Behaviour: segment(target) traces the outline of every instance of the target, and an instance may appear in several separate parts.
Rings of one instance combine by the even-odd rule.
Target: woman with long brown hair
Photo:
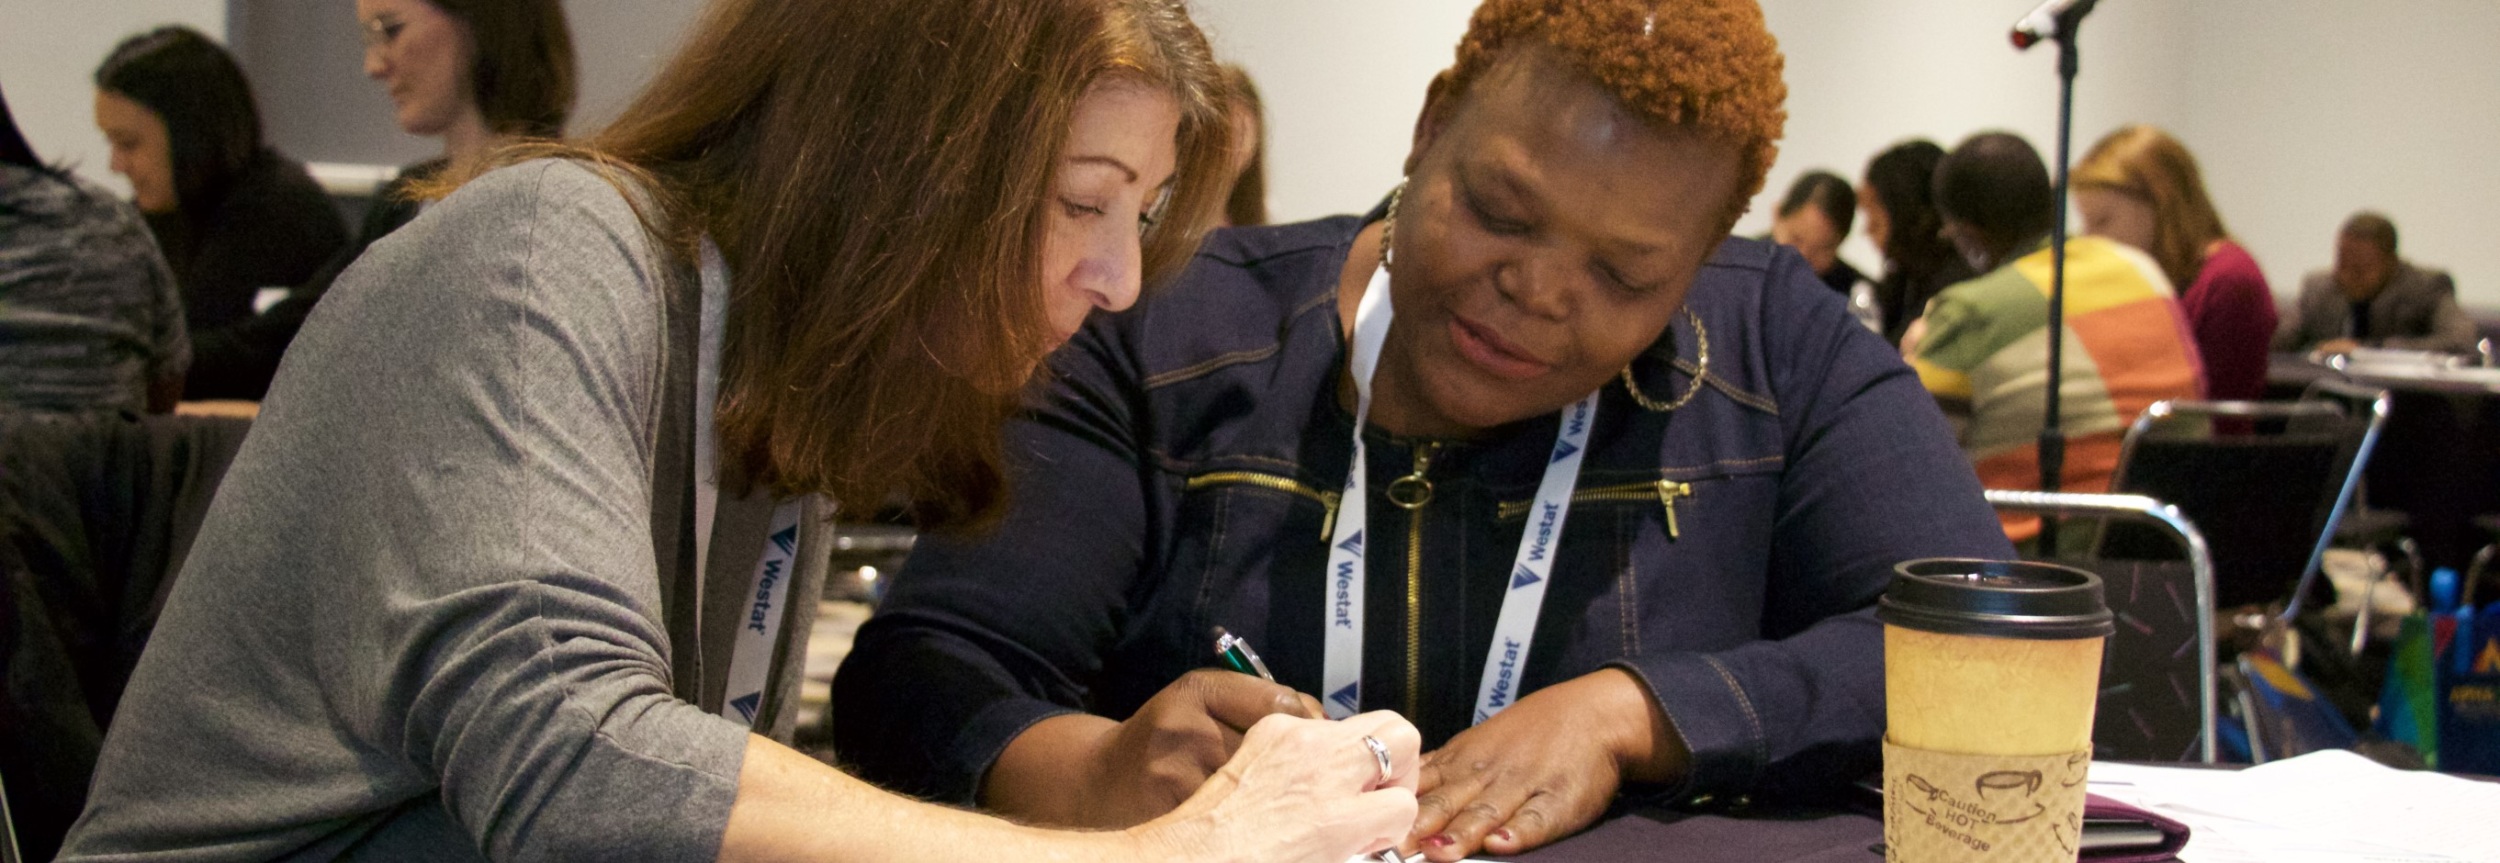
[[[299,340],[201,532],[123,703],[66,860],[180,853],[187,859],[956,859],[968,853],[1031,859],[1334,860],[1389,844],[1411,824],[1418,735],[1396,716],[1271,721],[1251,730],[1223,775],[1171,816],[1119,833],[1051,834],[885,795],[764,736],[786,725],[788,680],[822,553],[823,500],[869,502],[904,492],[932,530],[978,526],[1005,500],[998,427],[1041,359],[1098,308],[1118,309],[1185,257],[1212,218],[1226,135],[1215,65],[1178,0],[723,0],[621,121],[588,141],[517,146],[351,267]]]

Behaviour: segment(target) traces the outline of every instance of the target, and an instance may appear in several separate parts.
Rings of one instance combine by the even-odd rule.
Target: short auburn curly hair
[[[1547,45],[1574,66],[1594,76],[1627,109],[1640,116],[1731,144],[1738,150],[1742,182],[1722,213],[1721,231],[1730,229],[1762,188],[1785,123],[1784,60],[1755,0],[1485,0],[1474,14],[1451,67],[1433,83],[1442,96],[1455,98],[1520,45]]]

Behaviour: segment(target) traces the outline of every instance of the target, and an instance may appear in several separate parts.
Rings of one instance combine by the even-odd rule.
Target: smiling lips
[[[1475,323],[1461,316],[1453,315],[1449,326],[1451,339],[1461,355],[1475,365],[1497,377],[1512,380],[1528,380],[1543,374],[1552,369],[1552,364],[1536,357],[1525,349],[1503,339],[1490,328]]]

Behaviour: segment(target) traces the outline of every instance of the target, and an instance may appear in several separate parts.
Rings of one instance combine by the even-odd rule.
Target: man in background
[[[2349,217],[2338,233],[2334,268],[2307,275],[2294,308],[2284,318],[2274,340],[2275,350],[2347,353],[2359,347],[2368,347],[2468,353],[2475,350],[2476,327],[2455,301],[2453,278],[2444,271],[2420,267],[2398,257],[2397,231],[2389,218],[2366,210]]]
[[[1945,288],[1904,338],[1904,349],[1923,382],[1956,423],[1961,444],[1987,488],[2026,490],[2040,486],[2036,442],[2042,429],[2047,391],[2048,295],[2052,282],[2053,191],[2048,171],[2032,145],[2009,133],[1982,133],[1964,142],[1938,164],[1933,188],[1945,235],[1980,276]],[[2117,463],[2122,432],[2156,400],[2198,398],[2203,371],[2186,320],[2160,267],[2140,251],[2088,235],[2067,241],[2061,425],[2068,440],[2061,490],[2104,492]],[[2007,536],[2019,543],[2037,533],[2036,518],[2006,519]]]
[[[1845,296],[1866,277],[1838,256],[1838,249],[1851,232],[1857,207],[1856,193],[1848,181],[1830,172],[1815,169],[1800,176],[1786,192],[1773,217],[1770,240],[1797,249],[1824,283]]]

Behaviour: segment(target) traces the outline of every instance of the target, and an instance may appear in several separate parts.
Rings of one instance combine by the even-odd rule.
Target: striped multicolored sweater
[[[2124,430],[2156,400],[2200,398],[2205,377],[2188,322],[2158,264],[2136,250],[2098,237],[2075,237],[2068,242],[2061,420],[2068,442],[2061,489],[2080,492],[2107,491]],[[1924,317],[1926,332],[1912,347],[1911,360],[1926,387],[1944,402],[1969,404],[1959,429],[1961,445],[1988,489],[2037,489],[2039,476],[2036,445],[2043,424],[2047,384],[2048,306],[2053,256],[2044,241],[2039,249],[1979,277],[1944,289],[1931,303]],[[2037,531],[2035,519],[2007,519],[2008,537],[2020,541]]]

